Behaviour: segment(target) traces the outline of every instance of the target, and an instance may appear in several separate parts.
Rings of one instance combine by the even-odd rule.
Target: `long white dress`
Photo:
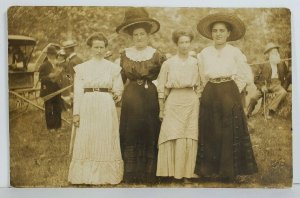
[[[70,183],[77,184],[116,184],[120,183],[123,177],[123,162],[120,147],[118,118],[115,103],[112,95],[121,97],[123,89],[123,84],[120,73],[121,67],[105,59],[101,60],[92,59],[74,67],[75,72],[74,91],[74,104],[73,115],[80,114],[80,125],[76,130],[76,134],[72,159],[69,170],[69,175],[68,179]],[[108,88],[111,92],[88,92],[84,93],[84,88]]]
[[[199,70],[197,64],[197,58],[189,57],[185,60],[183,60],[176,55],[172,57],[163,63],[158,79],[158,88],[159,98],[165,99],[165,105],[163,121],[161,127],[158,143],[159,147],[157,169],[157,176],[173,177],[179,179],[196,177],[194,171],[196,160],[198,141],[198,121],[199,109],[200,83]]]

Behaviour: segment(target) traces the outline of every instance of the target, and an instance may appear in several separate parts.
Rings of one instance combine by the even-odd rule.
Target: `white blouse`
[[[219,50],[212,46],[207,47],[202,50],[197,56],[200,70],[201,80],[205,86],[207,81],[211,78],[228,77],[232,77],[238,86],[240,91],[248,84],[253,83],[253,76],[252,71],[250,67],[247,63],[246,57],[240,50],[240,49],[229,44],[226,44],[225,47]]]
[[[182,59],[177,56],[179,55],[175,55],[167,60],[162,64],[161,70],[157,79],[158,81],[158,86],[157,86],[159,98],[166,98],[171,88],[186,88],[190,87],[195,88],[195,91],[199,96],[200,92],[200,80],[199,71],[197,63],[197,59],[194,58],[190,56],[185,60]]]
[[[84,88],[108,88],[112,92],[114,96],[118,96],[118,100],[120,101],[123,90],[123,83],[120,72],[122,67],[109,61],[105,59],[100,60],[94,59],[85,62],[74,67],[75,72],[74,87],[74,102],[73,113],[74,115],[79,114],[80,104],[81,99],[84,93]]]

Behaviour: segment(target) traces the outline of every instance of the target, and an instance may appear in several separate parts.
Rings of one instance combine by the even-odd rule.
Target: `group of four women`
[[[177,54],[167,60],[163,54],[148,45],[148,36],[158,31],[160,27],[159,22],[150,17],[144,8],[128,8],[125,13],[124,22],[115,30],[119,33],[126,33],[132,37],[134,46],[126,49],[121,54],[119,65],[104,59],[108,42],[104,35],[100,33],[93,34],[86,42],[90,47],[93,58],[74,67],[75,72],[73,121],[76,128],[76,135],[68,179],[71,184],[119,184],[122,180],[126,183],[157,183],[159,177],[173,177],[177,179],[185,178],[208,177],[233,178],[238,175],[251,174],[257,172],[257,168],[248,131],[246,119],[241,102],[240,90],[248,83],[252,81],[252,72],[246,62],[246,58],[239,49],[226,43],[243,37],[245,31],[245,27],[242,21],[235,16],[226,14],[215,14],[209,15],[200,21],[197,28],[200,34],[214,41],[214,45],[203,49],[196,59],[188,55],[194,35],[185,29],[173,32],[172,39],[177,46]],[[119,124],[115,103],[122,100],[120,120]],[[157,79],[158,83],[156,86],[152,81]]]

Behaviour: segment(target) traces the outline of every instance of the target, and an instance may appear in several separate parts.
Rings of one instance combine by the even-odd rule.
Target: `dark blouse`
[[[127,79],[133,81],[138,79],[149,80],[151,81],[156,79],[160,71],[161,66],[162,64],[166,59],[166,58],[161,52],[157,51],[154,53],[151,59],[143,61],[134,61],[127,57],[125,51],[121,54],[121,60],[120,64],[122,68],[121,72],[123,81],[125,83]]]

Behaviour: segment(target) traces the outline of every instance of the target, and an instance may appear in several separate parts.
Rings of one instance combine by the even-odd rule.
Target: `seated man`
[[[286,76],[288,72],[287,67],[283,61],[282,63],[279,53],[279,46],[269,42],[266,46],[264,53],[267,57],[268,63],[263,64],[258,66],[258,70],[255,75],[254,82],[257,88],[255,95],[251,99],[248,108],[247,117],[249,118],[251,116],[254,109],[256,105],[258,100],[263,97],[264,93],[274,93],[275,97],[268,103],[267,110],[267,118],[270,119],[277,109],[281,101],[286,97],[287,91],[282,87],[285,83]]]

